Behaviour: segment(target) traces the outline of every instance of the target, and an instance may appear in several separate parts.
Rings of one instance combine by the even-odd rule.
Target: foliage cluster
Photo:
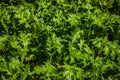
[[[120,36],[120,1],[118,0],[0,0],[0,80],[119,80],[120,78]]]

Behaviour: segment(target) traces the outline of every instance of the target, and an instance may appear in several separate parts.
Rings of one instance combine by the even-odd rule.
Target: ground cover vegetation
[[[120,0],[0,0],[0,80],[119,80],[120,78]]]

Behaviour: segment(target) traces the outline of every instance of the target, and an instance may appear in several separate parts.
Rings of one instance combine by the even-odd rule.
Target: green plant
[[[119,80],[120,74],[120,37],[119,39],[120,31],[119,4],[119,0],[33,0],[35,1],[29,0],[1,0],[0,3],[0,80]]]

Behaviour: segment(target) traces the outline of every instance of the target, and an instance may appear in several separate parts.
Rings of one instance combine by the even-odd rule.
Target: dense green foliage
[[[120,20],[120,0],[0,0],[0,80],[119,80],[120,78]]]

